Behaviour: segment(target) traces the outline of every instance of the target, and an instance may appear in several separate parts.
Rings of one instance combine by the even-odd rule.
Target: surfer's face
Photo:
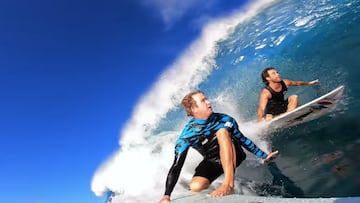
[[[269,76],[267,78],[268,81],[271,82],[269,81],[274,82],[280,82],[281,80],[280,74],[274,69],[270,69],[272,70],[268,70],[268,74]]]
[[[197,104],[192,107],[193,114],[193,118],[194,117],[198,119],[202,119],[204,120],[208,118],[213,112],[210,101],[207,98],[204,94],[200,93],[197,94],[193,95],[192,97],[196,103]]]

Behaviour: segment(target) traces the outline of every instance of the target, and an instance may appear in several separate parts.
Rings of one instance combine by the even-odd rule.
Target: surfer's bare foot
[[[228,185],[221,185],[221,186],[209,194],[210,197],[217,197],[224,196],[232,194],[234,194],[234,188]]]

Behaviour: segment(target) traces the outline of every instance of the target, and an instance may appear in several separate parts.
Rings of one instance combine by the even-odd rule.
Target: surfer
[[[216,197],[228,195],[234,193],[234,176],[235,168],[239,166],[246,156],[242,148],[243,147],[258,157],[267,162],[277,155],[278,151],[272,152],[268,154],[264,152],[259,148],[249,139],[242,134],[235,119],[225,114],[219,113],[214,113],[211,104],[203,92],[199,91],[195,91],[190,93],[183,98],[182,103],[186,111],[187,115],[192,117],[185,126],[181,134],[176,141],[175,146],[175,156],[174,161],[169,171],[167,176],[164,195],[159,202],[161,203],[170,202],[170,196],[175,186],[180,175],[181,170],[185,161],[189,147],[191,147],[198,151],[204,158],[195,169],[195,173],[189,185],[191,192],[198,192],[208,188],[211,183],[222,174],[224,174],[224,179],[222,185],[209,194],[212,197]]]
[[[265,85],[263,89],[260,94],[259,103],[257,114],[258,121],[264,120],[271,120],[273,117],[282,113],[290,111],[294,109],[298,106],[298,96],[294,94],[289,96],[286,100],[284,98],[289,86],[294,86],[313,85],[319,82],[315,80],[309,82],[305,81],[296,81],[285,79],[281,79],[280,74],[276,70],[276,69],[272,67],[268,67],[263,70],[261,76],[262,80]]]

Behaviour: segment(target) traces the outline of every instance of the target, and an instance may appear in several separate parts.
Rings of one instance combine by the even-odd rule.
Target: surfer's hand
[[[234,187],[232,187],[229,185],[223,184],[215,190],[208,195],[211,197],[219,197],[228,195],[233,194],[234,194]]]
[[[318,78],[317,80],[314,80],[307,83],[310,85],[311,85],[315,84],[319,82]]]
[[[278,155],[279,151],[275,151],[270,153],[269,153],[267,157],[264,159],[264,163],[266,163],[273,159]]]
[[[170,201],[170,196],[166,195],[164,196],[163,196],[161,200],[160,199],[159,203],[169,203]]]

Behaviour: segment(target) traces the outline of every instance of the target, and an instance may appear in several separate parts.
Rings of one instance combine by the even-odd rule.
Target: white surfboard
[[[301,106],[289,112],[287,112],[273,118],[269,123],[269,127],[275,129],[281,128],[285,128],[293,126],[306,122],[316,119],[332,111],[336,106],[341,99],[343,94],[344,86],[342,85],[328,93]]]
[[[238,194],[229,195],[215,198],[208,197],[207,194],[200,193],[198,194],[187,194],[182,197],[174,198],[170,201],[173,203],[239,203],[243,202],[248,203],[291,203],[333,203],[339,202],[344,203],[354,203],[360,201],[360,197],[350,197],[318,198],[289,198],[275,197],[253,196]]]

